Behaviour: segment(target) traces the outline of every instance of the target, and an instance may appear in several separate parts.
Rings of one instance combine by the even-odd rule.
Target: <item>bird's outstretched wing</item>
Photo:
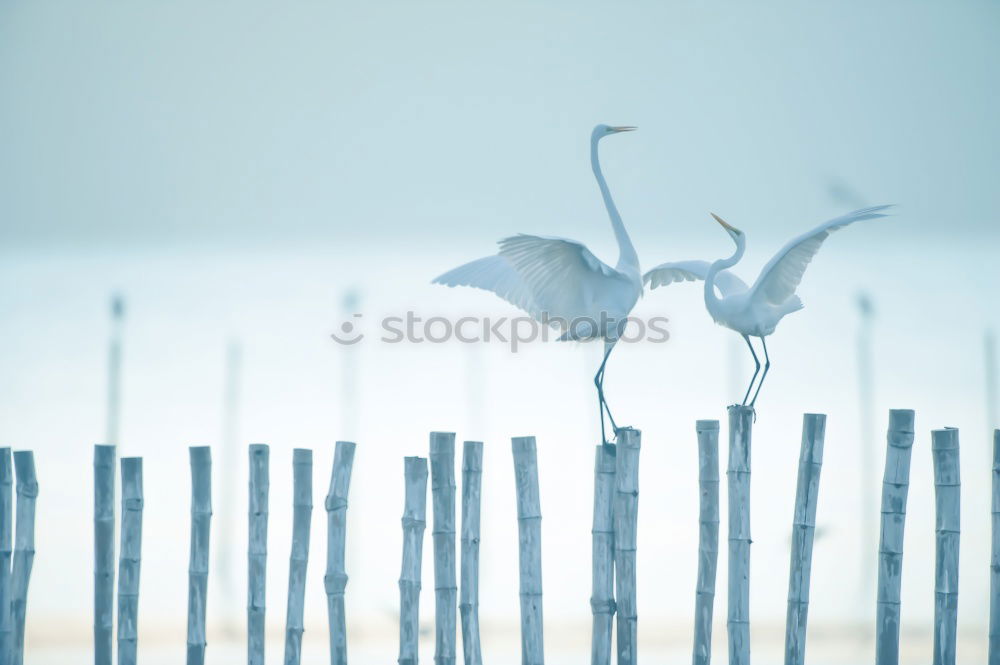
[[[825,240],[831,233],[855,222],[884,217],[883,211],[892,206],[882,205],[860,209],[826,222],[792,240],[781,249],[763,269],[759,277],[751,288],[751,297],[755,299],[762,298],[768,302],[777,305],[783,303],[793,296],[802,279],[806,268]]]
[[[508,260],[501,255],[493,255],[464,264],[435,278],[432,283],[445,285],[450,287],[459,286],[467,286],[491,291],[513,305],[533,315],[537,313],[530,293],[521,277]]]
[[[520,234],[499,241],[499,255],[510,262],[526,286],[534,304],[546,315],[570,320],[576,317],[591,315],[590,311],[583,311],[581,295],[598,292],[610,280],[619,280],[627,286],[629,280],[624,274],[602,262],[581,243],[569,239]]]
[[[711,265],[709,262],[700,260],[690,260],[664,263],[644,273],[643,280],[651,290],[663,286],[676,282],[705,280]],[[726,270],[721,270],[716,274],[715,285],[724,297],[747,291],[748,287],[738,276]]]

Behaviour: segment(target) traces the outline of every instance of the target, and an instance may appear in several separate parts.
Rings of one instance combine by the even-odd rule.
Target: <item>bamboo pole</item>
[[[13,506],[12,485],[13,481],[11,448],[0,448],[0,665],[9,665],[12,646],[11,584]]]
[[[345,591],[348,578],[345,568],[346,526],[349,489],[356,444],[339,440],[336,445],[334,462],[329,489],[325,502],[328,529],[327,536],[327,563],[324,584],[327,597],[331,665],[347,665],[346,620],[344,602]]]
[[[118,602],[118,665],[135,665],[137,661],[137,628],[142,536],[142,519],[144,503],[142,457],[123,457],[121,463],[122,499],[121,534],[119,561]]]
[[[696,424],[699,458],[699,541],[695,617],[694,644],[692,660],[693,665],[708,665],[711,661],[712,629],[718,557],[720,513],[719,498],[719,486],[720,482],[718,440],[720,423],[716,420],[699,420]]]
[[[993,443],[992,492],[991,512],[992,524],[991,536],[990,597],[989,639],[988,665],[1000,665],[1000,429],[995,429]]]
[[[535,437],[513,437],[512,443],[515,477],[519,536],[519,558],[521,637],[522,665],[544,665],[542,582],[541,547],[541,512]]]
[[[812,556],[820,476],[822,465],[826,418],[825,414],[804,414],[794,512],[786,624],[785,665],[804,665]]]
[[[935,481],[936,525],[935,621],[933,665],[954,665],[956,656],[959,566],[960,526],[960,489],[959,438],[957,428],[948,428],[932,431],[932,450]]]
[[[637,661],[637,589],[636,566],[638,496],[639,492],[638,469],[641,435],[640,431],[630,428],[624,428],[617,431],[614,518],[615,565],[617,617],[617,665],[635,665]]]
[[[266,574],[269,488],[269,447],[264,444],[252,444],[249,448],[249,465],[248,564],[247,643],[248,665],[264,665],[265,653]]]
[[[204,665],[206,646],[206,628],[207,586],[209,569],[210,529],[212,513],[211,490],[211,449],[207,446],[189,447],[192,495],[191,508],[191,528],[189,562],[189,578],[187,644],[187,665]]]
[[[899,642],[901,582],[903,551],[903,540],[909,484],[911,454],[914,435],[914,414],[912,410],[895,409],[890,411],[886,458],[881,501],[881,533],[878,557],[877,611],[876,630],[876,665],[897,665],[899,661]]]
[[[27,595],[35,551],[34,533],[36,500],[38,490],[33,453],[29,451],[15,451],[13,455],[17,497],[11,587],[11,617],[13,633],[10,663],[14,665],[22,665],[23,661]]]
[[[462,637],[464,660],[465,665],[482,665],[479,619],[479,566],[482,464],[483,443],[474,441],[465,441],[463,447],[462,486],[461,561],[461,586],[459,607],[461,615]]]
[[[592,593],[590,602],[593,617],[592,622],[591,665],[610,665],[611,659],[613,619],[616,607],[614,596],[614,522],[613,518],[615,485],[616,450],[614,446],[599,443],[595,449],[595,465],[592,533]]]
[[[749,580],[751,534],[750,525],[751,434],[754,411],[750,406],[733,405],[728,407],[729,429],[729,445],[727,475],[728,507],[728,593],[727,626],[729,659],[730,665],[750,665]]]
[[[94,665],[113,665],[113,634],[115,565],[115,526],[114,522],[115,474],[116,448],[112,445],[94,445],[94,537],[95,541],[94,588]]]
[[[294,449],[293,454],[293,528],[289,572],[284,665],[300,665],[302,636],[304,630],[305,581],[307,570],[310,541],[310,530],[313,505],[313,474],[312,451],[307,449]]]
[[[418,665],[419,620],[419,600],[421,588],[421,577],[423,538],[426,522],[426,503],[428,471],[426,458],[418,457],[405,457],[404,462],[405,502],[402,520],[403,536],[403,547],[401,573],[399,581],[400,597],[400,622],[399,665]]]
[[[456,661],[456,610],[457,598],[455,524],[455,476],[454,433],[432,432],[430,436],[430,458],[432,493],[435,600],[435,665],[454,665]]]

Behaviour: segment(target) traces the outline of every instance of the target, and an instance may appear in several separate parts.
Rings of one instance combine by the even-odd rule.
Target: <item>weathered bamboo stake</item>
[[[544,658],[542,584],[541,545],[541,512],[535,437],[513,437],[512,444],[515,476],[519,537],[519,562],[522,665],[543,665]]]
[[[636,566],[638,497],[639,493],[638,470],[641,434],[638,430],[627,428],[617,431],[614,519],[615,566],[617,617],[617,665],[635,665],[637,661],[637,587]]]
[[[402,520],[403,536],[403,547],[401,573],[399,581],[400,597],[400,624],[399,665],[418,665],[419,618],[419,600],[421,588],[421,575],[423,538],[426,522],[426,503],[428,471],[426,458],[416,457],[406,457],[404,461],[405,502]]]
[[[991,508],[992,528],[991,532],[992,538],[990,574],[990,608],[988,665],[1000,665],[1000,429],[994,430],[992,478],[992,501]]]
[[[247,656],[249,665],[264,665],[265,657],[266,568],[267,550],[269,484],[269,447],[264,444],[254,444],[249,447],[249,502],[248,519],[249,523],[248,546]]]
[[[728,593],[727,624],[729,659],[730,665],[750,665],[749,581],[751,536],[750,521],[751,436],[754,411],[750,406],[733,405],[728,408],[729,430],[729,443],[727,477],[728,503]]]
[[[435,608],[435,665],[454,665],[456,661],[456,612],[457,598],[455,524],[455,476],[454,433],[432,432],[430,436],[430,458],[432,493],[433,525],[432,534],[434,554]]]
[[[824,445],[826,416],[822,414],[804,414],[793,522],[789,585],[787,607],[785,650],[785,665],[804,665],[812,557],[819,485]]]
[[[13,632],[10,662],[14,665],[23,665],[26,607],[27,596],[35,551],[34,535],[36,498],[38,494],[38,486],[33,455],[32,451],[17,451],[12,454],[15,473],[17,499],[11,586],[11,617]]]
[[[301,658],[301,646],[304,629],[304,611],[305,581],[307,570],[310,539],[310,530],[313,505],[313,478],[312,451],[307,449],[294,449],[293,454],[293,528],[289,570],[288,595],[286,618],[285,665],[299,665]]]
[[[143,479],[142,458],[134,457],[121,458],[122,501],[121,536],[119,559],[118,602],[118,665],[135,665],[137,661],[137,629],[142,533],[143,497]]]
[[[461,563],[460,609],[464,660],[465,665],[482,665],[479,620],[479,566],[482,464],[483,446],[482,442],[466,441],[463,448],[462,483]]]
[[[712,628],[718,557],[720,513],[719,498],[719,486],[720,482],[718,440],[720,423],[716,420],[699,420],[696,424],[699,458],[699,541],[695,615],[694,645],[692,660],[693,665],[707,665],[711,662]]]
[[[94,665],[112,665],[114,637],[113,633],[115,566],[115,513],[114,509],[116,449],[114,445],[94,445],[94,534],[95,544],[94,585]]]
[[[934,648],[933,665],[954,665],[956,657],[960,534],[960,489],[959,438],[956,427],[932,431],[932,450],[935,481],[936,515],[936,551]]]
[[[602,444],[596,446],[595,457],[594,496],[592,530],[592,593],[590,602],[593,616],[592,623],[591,665],[610,665],[611,659],[613,619],[616,607],[614,596],[614,508],[616,453],[614,446]]]
[[[324,583],[327,600],[331,665],[346,665],[347,659],[346,618],[345,614],[344,597],[348,578],[345,565],[345,556],[348,496],[356,444],[339,440],[336,445],[334,462],[329,489],[325,501],[325,507],[327,514],[327,562]]]
[[[910,464],[914,432],[914,414],[912,410],[890,409],[886,456],[881,503],[881,531],[878,560],[877,607],[876,632],[876,665],[897,665],[899,661],[899,644],[901,581],[904,531],[909,484]]]
[[[207,446],[189,447],[189,455],[192,491],[191,514],[191,530],[189,560],[189,578],[187,644],[187,665],[204,665],[206,646],[206,618],[207,586],[209,569],[210,527],[212,513],[211,490],[211,449]]]
[[[13,506],[12,485],[13,481],[11,448],[0,448],[0,665],[9,665],[12,648],[11,583]]]

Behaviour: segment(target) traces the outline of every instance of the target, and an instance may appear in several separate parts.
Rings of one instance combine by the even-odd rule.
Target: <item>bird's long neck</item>
[[[733,255],[727,258],[720,259],[712,263],[708,271],[704,284],[704,297],[706,305],[710,312],[721,302],[715,292],[715,280],[718,273],[722,270],[727,269],[735,265],[742,259],[745,249],[745,242],[744,237],[740,234],[734,238],[736,249]]]
[[[608,186],[601,169],[598,154],[598,147],[599,137],[594,136],[591,143],[591,156],[592,168],[604,201],[620,251],[618,263],[618,268],[631,267],[638,271],[638,257],[610,193]]]

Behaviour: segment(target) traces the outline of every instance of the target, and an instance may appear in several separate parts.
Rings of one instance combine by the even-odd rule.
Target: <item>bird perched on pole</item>
[[[619,250],[619,257],[614,267],[602,262],[583,244],[572,239],[521,234],[500,240],[498,254],[482,258],[460,266],[434,279],[434,283],[450,286],[468,286],[491,291],[527,313],[542,324],[559,326],[563,331],[560,340],[602,340],[604,345],[603,357],[594,379],[598,397],[603,442],[608,444],[604,417],[606,413],[614,433],[618,429],[604,395],[604,375],[608,357],[622,335],[628,316],[642,292],[642,281],[637,254],[616,207],[601,169],[598,154],[598,144],[603,137],[635,130],[632,126],[610,126],[602,124],[593,129],[590,140],[592,169],[602,195]]]
[[[746,245],[746,234],[712,213],[713,217],[733,239],[737,249],[732,256],[709,263],[705,261],[688,261],[664,263],[648,271],[643,278],[651,290],[678,281],[704,280],[704,297],[707,310],[715,322],[740,334],[747,344],[755,362],[755,370],[742,403],[754,405],[771,364],[769,358],[765,338],[773,333],[777,325],[785,316],[802,308],[803,304],[795,293],[810,262],[830,234],[855,222],[885,217],[884,211],[892,206],[882,205],[857,210],[826,222],[788,242],[766,265],[752,286],[748,287],[740,278],[727,271],[742,259]],[[760,338],[764,356],[764,370],[751,400],[750,395],[762,365],[749,337]]]

